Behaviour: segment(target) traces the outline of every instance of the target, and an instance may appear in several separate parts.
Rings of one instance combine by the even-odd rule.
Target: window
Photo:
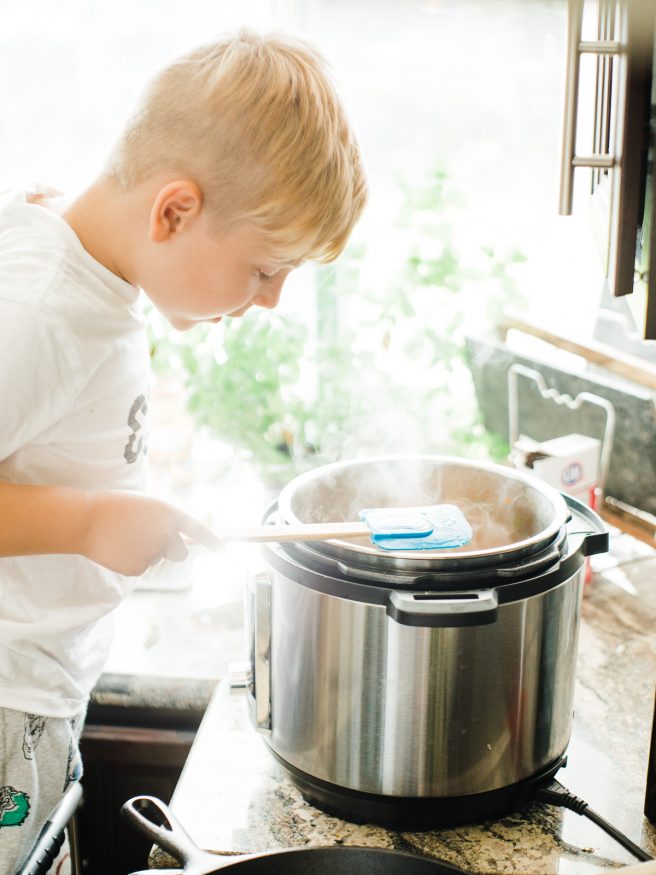
[[[318,385],[331,373],[312,422],[303,422],[305,449],[328,435],[330,453],[388,449],[422,450],[427,446],[448,450],[476,427],[476,403],[469,376],[457,348],[466,332],[490,328],[489,304],[505,302],[513,294],[534,320],[584,334],[591,332],[601,276],[590,242],[578,219],[558,218],[556,204],[566,23],[566,0],[207,0],[157,0],[100,2],[96,0],[10,2],[0,33],[0,81],[4,110],[0,122],[0,188],[40,181],[73,193],[92,181],[138,89],[149,74],[170,57],[225,30],[244,25],[259,29],[292,28],[315,42],[333,64],[358,130],[370,175],[371,201],[347,255],[333,268],[304,267],[291,280],[281,311],[304,327],[309,352],[349,337],[348,357],[333,357],[300,369],[286,408],[318,398]],[[258,516],[270,488],[234,455],[232,448],[180,409],[185,374],[168,371],[159,377],[152,448],[158,492],[217,522]],[[331,434],[331,424],[348,403],[348,391],[359,386],[361,394],[340,434]],[[194,352],[216,357],[221,335],[213,329],[215,339],[198,338]],[[173,356],[182,339],[164,332],[160,323],[152,329]],[[385,370],[394,377],[395,394],[376,374]],[[222,507],[217,508],[216,477],[223,477]],[[395,405],[411,398],[400,416]]]

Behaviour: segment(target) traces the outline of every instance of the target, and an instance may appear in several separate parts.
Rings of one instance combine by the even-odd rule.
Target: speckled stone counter
[[[444,860],[470,871],[482,873],[592,873],[636,862],[632,856],[591,822],[569,811],[536,804],[495,821],[423,832],[396,832],[376,826],[352,824],[325,814],[306,803],[282,772],[248,722],[244,691],[231,691],[225,681],[217,689],[204,718],[171,804],[173,810],[198,846],[217,852],[230,854],[274,848],[339,844],[375,846],[408,850]],[[586,589],[583,608],[573,731],[567,767],[557,776],[569,789],[652,854],[656,856],[656,830],[643,816],[644,789],[656,678],[656,559],[653,551],[622,540],[620,536],[611,557],[599,557],[600,569]],[[154,850],[149,864],[155,868],[173,865],[171,859]]]

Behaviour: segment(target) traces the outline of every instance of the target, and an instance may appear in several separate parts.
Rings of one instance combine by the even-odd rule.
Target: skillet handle
[[[199,848],[192,840],[165,803],[155,797],[147,796],[138,796],[130,799],[121,807],[121,814],[143,834],[164,850],[174,855],[188,875],[209,875],[233,863],[235,859],[229,857],[222,860],[220,856],[207,853]]]

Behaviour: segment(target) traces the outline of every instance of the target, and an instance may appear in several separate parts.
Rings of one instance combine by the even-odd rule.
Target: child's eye
[[[267,283],[272,281],[274,274],[268,274],[261,269],[257,269],[256,273],[258,278],[262,282]]]

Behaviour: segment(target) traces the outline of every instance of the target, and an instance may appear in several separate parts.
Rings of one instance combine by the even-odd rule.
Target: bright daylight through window
[[[582,316],[599,296],[598,271],[587,235],[574,220],[556,216],[566,25],[566,0],[337,0],[190,1],[181,16],[178,2],[13,1],[4,9],[0,43],[0,73],[5,103],[0,140],[0,184],[3,189],[38,182],[72,193],[93,180],[142,82],[170,57],[221,32],[241,27],[293,30],[316,44],[331,63],[362,145],[370,188],[369,204],[344,254],[334,265],[304,265],[290,275],[278,310],[178,334],[150,312],[153,372],[150,454],[151,491],[189,507],[210,523],[258,521],[270,496],[297,472],[333,460],[380,452],[441,453],[498,459],[507,457],[508,446],[483,428],[467,356],[467,337],[493,332],[503,309],[519,305],[537,322],[576,334],[592,327]]]

